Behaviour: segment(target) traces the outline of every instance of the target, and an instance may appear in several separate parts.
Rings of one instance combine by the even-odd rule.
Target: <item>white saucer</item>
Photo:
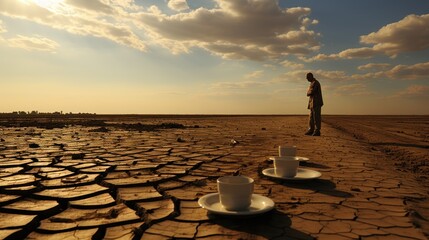
[[[297,156],[295,156],[295,160],[300,161],[309,161],[309,158],[305,157]],[[274,161],[274,157],[272,156],[270,156],[269,159],[270,160]]]
[[[275,169],[273,168],[267,168],[269,169],[264,169],[262,172],[263,175],[270,177],[282,179],[287,180],[299,181],[304,180],[309,180],[319,178],[321,175],[321,173],[317,171],[308,169],[300,168],[298,168],[296,176],[292,177],[285,177],[279,176],[275,174]]]
[[[202,196],[199,200],[198,203],[201,207],[206,209],[210,212],[223,215],[235,215],[239,216],[260,214],[267,212],[273,209],[275,204],[270,198],[257,194],[252,194],[251,205],[248,210],[236,211],[230,211],[225,209],[220,202],[219,197],[219,193],[213,193]]]

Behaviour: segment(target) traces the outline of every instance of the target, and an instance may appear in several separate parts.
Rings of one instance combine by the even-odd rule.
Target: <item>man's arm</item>
[[[307,96],[312,96],[315,92],[315,85],[314,83],[316,82],[311,82],[310,86],[309,87],[307,92]]]

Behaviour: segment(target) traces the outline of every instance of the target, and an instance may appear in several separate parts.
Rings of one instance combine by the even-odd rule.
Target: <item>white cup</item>
[[[295,156],[296,154],[296,146],[279,146],[278,151],[279,149],[279,155],[280,157],[287,156]]]
[[[286,156],[282,157],[274,157],[274,167],[275,173],[277,176],[286,177],[292,177],[296,176],[299,163],[294,156]]]
[[[251,204],[251,198],[253,193],[254,185],[254,181],[252,178],[244,176],[225,176],[217,179],[217,185],[219,194],[220,202],[226,210],[232,211],[236,211],[245,210],[249,208]]]

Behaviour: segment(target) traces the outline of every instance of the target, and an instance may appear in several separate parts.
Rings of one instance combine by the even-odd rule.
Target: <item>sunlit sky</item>
[[[304,77],[310,71],[321,82],[325,105],[321,114],[429,114],[429,3],[425,0],[227,0],[0,0],[0,112],[27,111],[51,112],[55,111],[109,114],[308,114],[306,91],[309,83]]]

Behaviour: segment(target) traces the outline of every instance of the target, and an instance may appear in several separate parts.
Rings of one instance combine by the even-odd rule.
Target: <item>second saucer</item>
[[[297,169],[297,174],[293,177],[285,177],[276,175],[275,170],[274,168],[267,168],[269,169],[264,169],[262,172],[262,174],[269,177],[281,179],[285,180],[298,181],[308,180],[315,179],[319,178],[321,175],[321,173],[317,171],[308,169],[300,168]]]

